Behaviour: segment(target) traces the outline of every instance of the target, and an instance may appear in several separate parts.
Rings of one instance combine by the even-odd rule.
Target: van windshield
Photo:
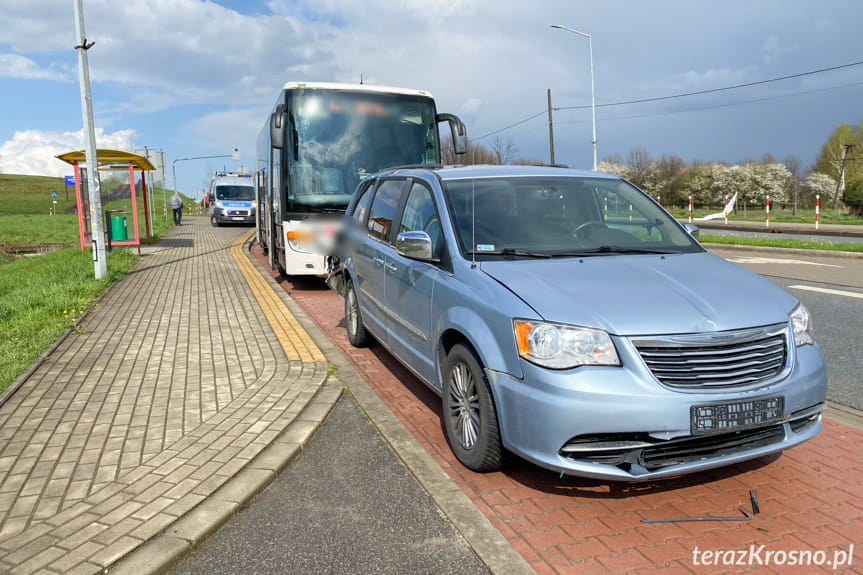
[[[493,258],[602,256],[626,254],[699,252],[703,249],[676,221],[651,198],[627,182],[618,179],[562,177],[520,177],[462,179],[445,181],[447,201],[462,253]]]
[[[255,190],[253,186],[225,185],[216,186],[216,200],[235,200],[249,201],[255,199]]]

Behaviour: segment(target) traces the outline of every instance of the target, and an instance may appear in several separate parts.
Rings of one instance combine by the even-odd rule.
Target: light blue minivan
[[[361,182],[347,210],[341,246],[327,281],[344,298],[347,332],[352,345],[367,345],[371,336],[442,397],[443,422],[452,451],[467,468],[481,472],[500,468],[506,450],[556,472],[607,480],[642,481],[723,466],[777,452],[813,437],[820,431],[827,384],[823,356],[811,336],[808,311],[792,296],[761,277],[705,251],[694,238],[698,230],[682,226],[646,194],[617,176],[552,167],[473,166],[401,168],[379,173]]]

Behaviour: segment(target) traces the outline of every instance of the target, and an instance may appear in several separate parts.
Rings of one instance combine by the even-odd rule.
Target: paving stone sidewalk
[[[285,349],[264,314],[251,286],[232,255],[249,228],[212,228],[204,218],[188,218],[155,246],[142,248],[143,258],[124,281],[110,287],[81,321],[78,330],[66,336],[0,407],[0,573],[97,573],[114,564],[216,492],[295,422],[328,381],[328,364],[311,342],[300,342],[301,349]],[[328,393],[333,404],[339,393]]]

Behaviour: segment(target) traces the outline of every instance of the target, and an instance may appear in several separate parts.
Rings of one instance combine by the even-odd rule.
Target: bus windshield
[[[226,185],[217,185],[215,192],[217,200],[235,200],[250,201],[255,199],[255,188],[252,186]]]
[[[345,209],[358,182],[373,173],[388,167],[412,164],[439,163],[441,158],[434,100],[428,97],[407,94],[316,90],[301,90],[288,94],[289,123],[294,135],[294,152],[287,154],[288,165],[287,212],[322,212]]]

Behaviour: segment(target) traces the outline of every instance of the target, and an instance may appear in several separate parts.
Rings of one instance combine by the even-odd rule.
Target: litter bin
[[[124,241],[128,239],[127,230],[126,217],[121,215],[114,215],[112,214],[110,219],[111,229],[111,239],[115,241]]]

